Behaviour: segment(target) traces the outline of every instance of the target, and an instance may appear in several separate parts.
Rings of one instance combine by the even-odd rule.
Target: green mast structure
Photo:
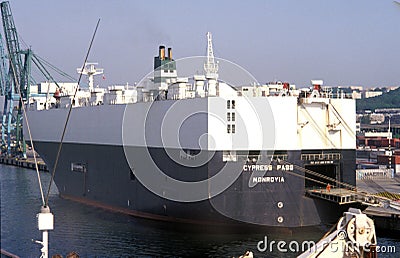
[[[7,68],[7,59],[5,53],[2,35],[0,33],[0,98],[4,101],[8,92],[8,85],[9,87]],[[6,115],[6,112],[1,113],[2,118],[1,127],[1,139],[0,146],[2,147],[6,142],[6,125],[4,122],[6,118],[2,114]],[[0,148],[0,153],[2,152]]]
[[[23,105],[28,102],[29,98],[31,62],[32,53],[30,49],[21,51],[20,48],[17,31],[14,22],[10,6],[8,0],[0,3],[4,35],[9,63],[6,86],[4,92],[5,97],[2,124],[2,153],[14,156],[26,156],[26,146],[23,137],[23,129],[22,125],[23,121],[22,110]],[[13,106],[17,103],[16,107]]]

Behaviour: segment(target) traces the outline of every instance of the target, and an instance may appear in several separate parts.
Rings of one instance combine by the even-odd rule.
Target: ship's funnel
[[[164,46],[160,46],[159,49],[159,58],[162,60],[166,59],[165,58],[165,47]]]
[[[172,48],[168,48],[168,59],[171,60],[172,60]]]

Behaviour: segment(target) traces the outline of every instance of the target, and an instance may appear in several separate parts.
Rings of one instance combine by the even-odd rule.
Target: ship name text
[[[258,177],[253,177],[252,180],[253,183],[284,183],[285,181],[284,177],[282,176],[263,176],[265,177],[260,176]]]
[[[294,169],[294,168],[293,164],[278,165],[274,165],[268,164],[270,165],[257,164],[253,164],[255,165],[243,165],[243,171],[247,172],[256,171],[293,171]]]

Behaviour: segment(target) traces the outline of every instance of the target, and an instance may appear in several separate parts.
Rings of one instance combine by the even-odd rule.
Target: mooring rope
[[[62,148],[65,135],[67,127],[72,110],[72,102],[69,107],[68,114],[64,125],[62,134],[56,158],[55,163],[52,170],[51,179],[47,193],[45,203],[46,207],[48,205],[48,201],[50,193],[51,186],[54,179],[55,174],[58,163]],[[82,77],[84,68],[86,63],[97,31],[100,22],[100,18],[96,25],[87,53],[83,63],[78,81],[78,83],[73,96],[74,100],[78,91],[80,82]]]

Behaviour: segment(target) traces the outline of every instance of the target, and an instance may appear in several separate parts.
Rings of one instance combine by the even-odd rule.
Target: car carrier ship
[[[313,226],[336,221],[349,207],[307,196],[306,191],[313,188],[341,187],[341,182],[355,186],[356,143],[355,132],[355,100],[322,87],[323,80],[313,80],[311,88],[298,89],[292,84],[280,82],[266,84],[233,85],[219,78],[219,65],[212,53],[211,34],[208,34],[208,48],[204,63],[204,73],[184,78],[178,76],[179,62],[173,59],[171,49],[160,46],[158,54],[154,59],[154,72],[140,83],[134,86],[112,86],[107,89],[93,86],[93,76],[104,72],[93,63],[88,63],[77,71],[89,76],[89,89],[79,89],[74,97],[76,86],[52,90],[48,89],[45,97],[31,97],[29,105],[28,116],[34,146],[49,168],[53,168],[68,110],[72,105],[72,110],[54,180],[62,197],[92,205],[150,219],[187,223],[214,225],[253,224],[263,226],[292,228],[296,227]]]

